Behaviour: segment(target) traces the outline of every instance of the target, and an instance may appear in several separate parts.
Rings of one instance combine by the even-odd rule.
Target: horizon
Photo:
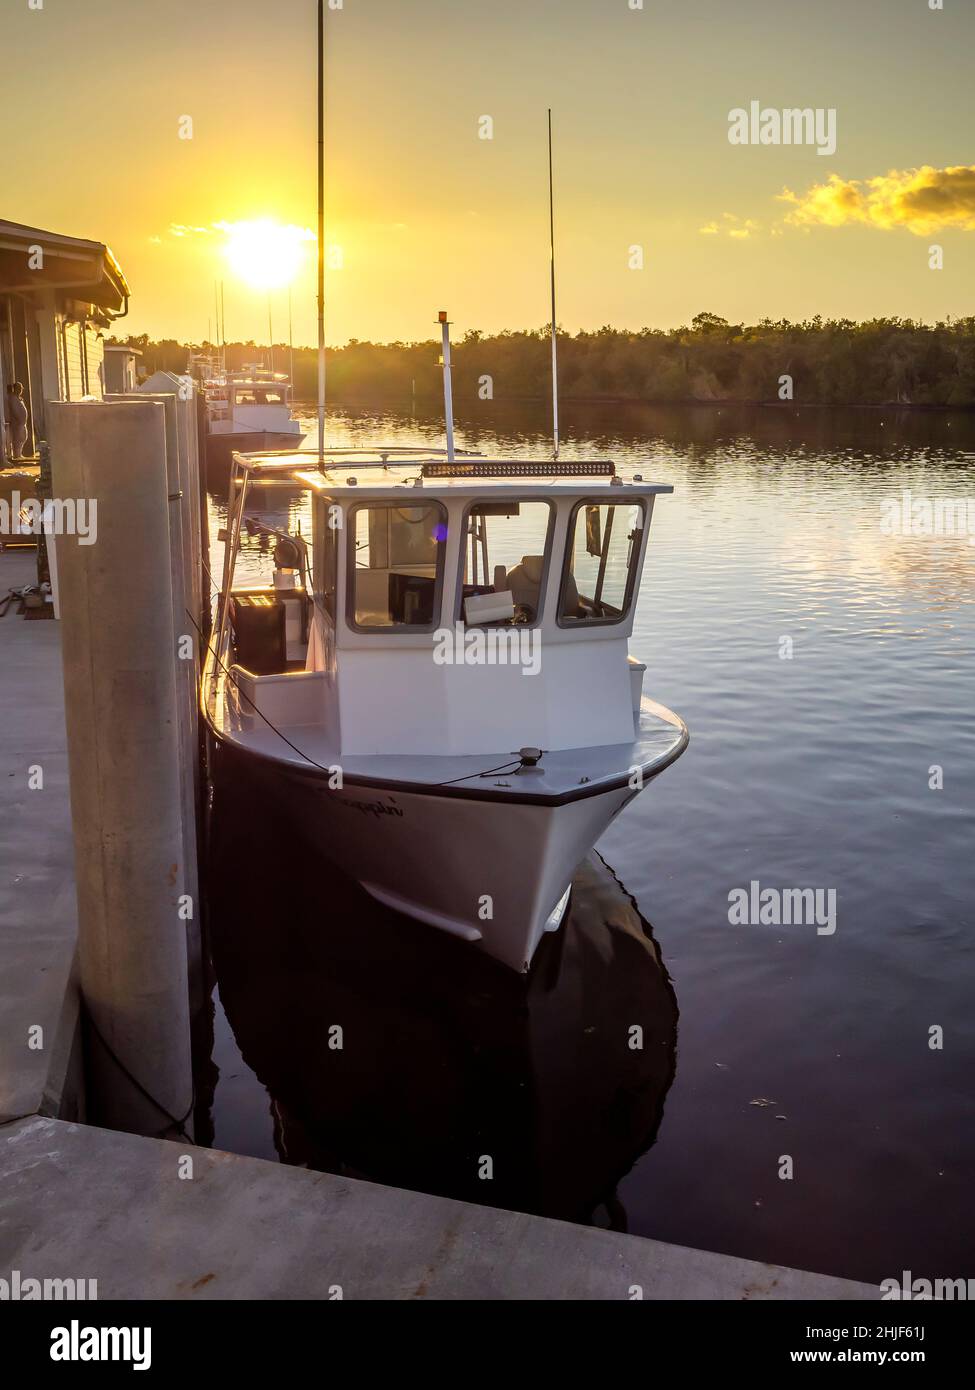
[[[882,315],[870,319],[856,320],[842,317],[795,320],[773,320],[765,316],[754,321],[724,322],[729,329],[753,330],[762,328],[807,331],[841,326],[860,329],[883,323],[923,331],[954,328],[963,323],[975,322],[974,313],[966,315],[947,314],[944,319],[931,321],[905,318],[897,315]],[[711,312],[702,310],[687,322],[663,327],[624,328],[609,324],[569,331],[561,322],[557,326],[558,339],[617,334],[635,337],[656,335],[669,336],[679,333],[706,333],[706,329],[694,328],[693,319]],[[133,340],[147,336],[150,345],[160,346],[170,342],[191,349],[253,348],[257,351],[266,351],[269,345],[254,338],[231,338],[222,343],[206,339],[193,341],[176,337],[108,333],[105,343],[115,346],[134,345]],[[341,351],[352,346],[387,348],[411,348],[432,345],[439,349],[440,339],[435,333],[427,337],[388,339],[384,340],[355,338],[327,344],[327,352]],[[466,335],[472,334],[483,340],[501,337],[550,337],[550,326],[548,322],[534,327],[503,327],[488,333],[474,325],[466,329],[461,337],[451,339],[452,349],[464,346]],[[316,343],[290,342],[276,333],[272,348],[317,353]]]

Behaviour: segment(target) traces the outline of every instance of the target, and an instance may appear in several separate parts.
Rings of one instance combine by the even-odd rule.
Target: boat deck
[[[291,726],[277,731],[256,714],[245,728],[227,711],[220,679],[211,725],[218,737],[244,751],[317,777],[340,765],[344,781],[353,785],[491,800],[536,801],[554,805],[598,794],[625,783],[637,767],[646,782],[680,756],[689,741],[687,727],[677,714],[645,696],[642,701],[639,727],[630,743],[545,751],[537,767],[519,769],[519,754],[512,749],[465,755],[340,755],[324,728],[314,725]]]

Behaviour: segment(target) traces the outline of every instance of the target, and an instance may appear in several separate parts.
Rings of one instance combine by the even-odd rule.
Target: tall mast
[[[324,228],[324,10],[325,0],[318,0],[318,240],[317,297],[318,315],[318,460],[320,470],[324,472],[325,424],[325,365],[324,274],[325,261]]]
[[[554,193],[552,143],[552,112],[548,108],[548,162],[549,184],[550,239],[551,313],[551,365],[552,387],[553,449],[553,459],[558,461],[559,453],[558,383],[557,372],[556,297],[556,284],[554,238]]]
[[[274,354],[273,333],[272,310],[272,303],[271,294],[269,290],[268,295],[268,322],[269,344],[269,363],[270,371],[273,376],[274,368]]]
[[[442,336],[442,359],[445,417],[447,452],[446,456],[449,461],[454,461],[454,447],[451,369],[448,311],[441,310],[438,315]]]
[[[289,374],[291,385],[291,398],[294,399],[294,356],[293,333],[292,294],[292,290],[289,285],[288,292],[288,320],[289,342]]]

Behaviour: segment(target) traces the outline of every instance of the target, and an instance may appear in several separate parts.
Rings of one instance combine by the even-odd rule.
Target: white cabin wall
[[[338,685],[334,625],[323,615],[317,595],[309,625],[309,639],[306,660],[306,670],[321,673],[324,678],[321,691],[321,705],[319,721],[324,727],[329,745],[338,748],[342,748],[339,689]]]
[[[341,714],[341,749],[344,754],[390,753],[421,754],[507,753],[523,745],[562,748],[629,742],[633,736],[633,714],[626,637],[541,644],[539,673],[525,675],[521,666],[435,664],[432,635],[428,647],[343,649],[338,666],[338,697]]]

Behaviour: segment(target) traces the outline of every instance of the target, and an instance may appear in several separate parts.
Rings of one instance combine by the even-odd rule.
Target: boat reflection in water
[[[616,1184],[655,1140],[675,1066],[677,1003],[648,924],[601,857],[592,851],[574,876],[570,906],[562,931],[544,937],[528,977],[517,975],[462,942],[381,906],[352,881],[327,872],[290,829],[246,825],[239,808],[248,804],[235,769],[234,783],[217,778],[211,819],[210,922],[212,954],[220,997],[240,1051],[271,1097],[275,1147],[284,1162],[485,1204],[625,1230]]]

